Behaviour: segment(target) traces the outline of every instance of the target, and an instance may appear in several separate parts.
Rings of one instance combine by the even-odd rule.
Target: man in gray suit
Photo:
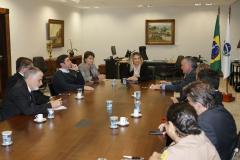
[[[185,57],[181,62],[181,68],[184,74],[184,78],[181,80],[173,82],[161,81],[160,80],[160,84],[155,84],[157,85],[152,84],[150,87],[150,89],[160,89],[170,91],[181,92],[183,87],[192,82],[196,80],[196,75],[195,70],[197,66],[197,64],[196,60],[192,57],[188,56],[189,57]]]

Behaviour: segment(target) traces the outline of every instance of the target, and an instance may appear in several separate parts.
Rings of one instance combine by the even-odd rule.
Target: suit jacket
[[[192,70],[190,73],[185,75],[183,79],[178,81],[172,82],[173,83],[165,86],[165,90],[170,91],[181,92],[183,88],[184,87],[188,84],[194,81],[196,81],[196,75],[195,70]]]
[[[147,81],[152,79],[151,74],[146,64],[144,62],[141,66],[140,71],[140,77],[138,77],[138,81]],[[133,76],[134,72],[133,70],[129,72],[129,77]]]
[[[5,98],[3,102],[3,104],[1,112],[2,119],[4,120],[14,116],[22,114],[25,115],[30,115],[44,113],[42,114],[47,113],[47,108],[51,108],[51,104],[50,103],[42,104],[40,105],[36,104],[35,98],[30,94],[26,83],[25,81],[18,81],[7,93]]]
[[[43,104],[49,102],[49,99],[50,97],[43,94],[40,90],[35,90],[37,91],[32,91],[32,95],[33,95],[36,101],[36,104]],[[24,82],[24,78],[21,74],[17,72],[18,73],[16,73],[11,77],[9,79],[7,83],[7,87],[6,92],[7,92],[19,81],[20,81]]]
[[[83,88],[85,83],[85,82],[82,76],[81,72],[79,72],[71,70],[70,71],[69,73],[65,73],[60,70],[59,70],[54,74],[53,79],[53,85],[54,91],[58,94],[62,92],[77,90],[79,88]]]
[[[237,137],[236,125],[234,120],[232,116],[222,105],[219,105],[214,108],[206,111],[199,115],[198,120],[199,125],[201,129],[205,132],[206,135],[216,148],[222,160],[229,160],[233,152]]]

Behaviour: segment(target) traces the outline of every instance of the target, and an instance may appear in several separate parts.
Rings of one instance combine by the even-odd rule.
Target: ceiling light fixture
[[[206,3],[205,5],[208,6],[212,6],[214,4],[210,3]]]
[[[76,3],[80,3],[80,0],[71,0]]]
[[[150,4],[146,6],[149,8],[154,7]]]
[[[94,6],[95,9],[101,8],[98,6]]]
[[[145,7],[141,4],[137,5],[138,9],[139,8]]]
[[[201,6],[203,4],[199,3],[195,3],[194,5],[197,6]]]

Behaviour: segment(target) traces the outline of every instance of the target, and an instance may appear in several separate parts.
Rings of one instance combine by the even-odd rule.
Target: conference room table
[[[7,147],[3,146],[0,147],[0,160],[95,160],[100,157],[104,157],[108,160],[121,160],[123,155],[138,156],[148,159],[154,151],[161,152],[165,145],[165,139],[161,136],[149,135],[149,131],[157,129],[162,119],[165,115],[170,104],[172,103],[170,97],[174,93],[147,89],[152,82],[137,84],[124,85],[117,79],[116,85],[112,87],[112,80],[107,80],[94,86],[95,91],[85,91],[83,99],[79,100],[75,99],[76,92],[65,93],[60,96],[63,100],[63,105],[68,108],[65,110],[55,111],[55,119],[49,119],[44,123],[37,123],[33,122],[34,116],[17,116],[4,121],[0,123],[0,131],[7,130],[12,130],[13,145]],[[113,100],[112,115],[120,117],[127,117],[130,125],[126,127],[119,127],[116,129],[110,129],[109,113],[106,108],[106,100]],[[134,108],[134,102],[133,91],[141,90],[141,108],[142,118],[131,118]]]

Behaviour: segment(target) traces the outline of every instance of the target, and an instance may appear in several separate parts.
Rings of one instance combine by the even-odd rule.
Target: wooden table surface
[[[153,151],[160,151],[164,146],[164,140],[156,136],[148,135],[149,131],[157,128],[168,107],[171,103],[170,97],[172,93],[151,90],[147,89],[151,83],[144,83],[140,85],[132,84],[127,87],[122,85],[119,80],[114,88],[111,85],[111,80],[107,80],[95,86],[95,91],[86,91],[83,99],[79,101],[74,98],[76,94],[66,95],[62,96],[64,104],[68,110],[55,111],[55,119],[47,119],[46,123],[38,124],[33,122],[34,116],[18,116],[6,121],[0,122],[0,131],[9,130],[13,130],[13,145],[8,147],[0,147],[0,159],[7,160],[91,160],[95,160],[99,157],[104,157],[110,160],[120,160],[123,155],[141,156],[148,160]],[[117,129],[109,129],[109,119],[105,104],[105,100],[113,100],[113,115],[127,117],[130,123],[128,127],[120,127]],[[138,119],[131,118],[130,114],[133,112],[134,98],[131,96],[135,90],[141,90],[142,96],[141,100],[142,106],[142,117]]]

